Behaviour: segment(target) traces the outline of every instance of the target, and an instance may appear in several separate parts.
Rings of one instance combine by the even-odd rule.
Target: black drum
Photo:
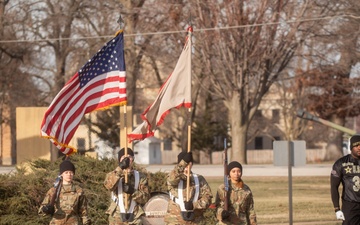
[[[146,216],[142,218],[143,222],[144,225],[165,225],[164,218],[167,212],[168,206],[168,202],[170,199],[168,194],[164,193],[158,193],[149,199],[149,200],[144,206],[143,208]]]

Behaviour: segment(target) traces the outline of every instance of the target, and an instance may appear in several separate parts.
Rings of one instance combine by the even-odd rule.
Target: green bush
[[[63,159],[59,159],[55,162],[51,162],[47,160],[38,159],[33,161],[28,162],[29,168],[18,168],[16,173],[0,175],[0,225],[18,225],[49,224],[51,218],[38,216],[38,209],[48,189],[53,186],[53,183],[58,175],[59,169],[59,165]],[[81,186],[84,190],[89,202],[89,216],[94,224],[98,225],[107,224],[107,216],[105,213],[110,202],[110,194],[103,185],[105,175],[116,168],[117,164],[116,160],[99,160],[79,155],[71,155],[71,161],[76,165],[76,172],[74,178],[74,182]],[[166,173],[163,172],[149,173],[141,166],[135,165],[135,169],[146,173],[149,181],[149,188],[152,193],[163,192],[167,192],[166,181]],[[214,219],[215,219],[213,209],[208,209],[205,215],[207,219],[203,224],[215,224]]]

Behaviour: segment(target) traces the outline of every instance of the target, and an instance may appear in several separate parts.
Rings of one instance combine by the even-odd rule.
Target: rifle
[[[57,199],[58,199],[60,192],[61,188],[60,188],[62,184],[62,177],[60,176],[58,176],[55,181],[54,184],[55,191],[51,198],[49,205],[54,206]]]
[[[53,215],[55,211],[55,207],[54,206],[59,196],[61,188],[60,189],[62,182],[62,177],[60,176],[58,176],[55,181],[54,184],[55,191],[51,197],[49,204],[46,205],[41,208],[41,210],[43,213]]]
[[[224,190],[225,188],[224,197],[224,210],[228,210],[228,193],[229,189],[228,176],[227,166],[228,166],[227,152],[227,148],[226,137],[224,140]]]

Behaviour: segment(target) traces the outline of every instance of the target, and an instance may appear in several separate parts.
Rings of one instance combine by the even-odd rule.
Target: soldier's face
[[[241,179],[242,173],[240,169],[240,168],[235,167],[235,168],[232,169],[229,174],[231,180],[235,182],[239,182]]]
[[[71,182],[73,179],[74,174],[73,171],[65,171],[62,173],[63,183],[66,184],[71,183]]]
[[[126,157],[130,159],[130,166],[131,166],[134,160],[134,157],[128,154],[128,155],[125,156],[124,154],[120,159],[120,163],[125,157],[126,159]]]
[[[358,160],[360,157],[360,145],[359,145],[352,147],[351,153],[353,157],[357,158]]]

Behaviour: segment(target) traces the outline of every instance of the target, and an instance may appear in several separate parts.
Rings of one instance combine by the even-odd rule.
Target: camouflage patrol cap
[[[64,160],[60,165],[60,176],[63,172],[68,171],[72,171],[75,175],[75,167],[73,163],[70,163],[72,162],[68,160]]]
[[[360,135],[355,135],[351,137],[350,140],[350,147],[351,149],[356,146],[360,145]]]
[[[228,175],[232,169],[236,167],[237,168],[239,168],[242,173],[242,166],[239,162],[235,161],[232,161],[232,162],[228,164]]]
[[[125,155],[125,148],[122,148],[118,153],[118,159],[120,162],[121,157]],[[131,148],[127,148],[127,154],[133,156],[134,158],[134,153]]]

